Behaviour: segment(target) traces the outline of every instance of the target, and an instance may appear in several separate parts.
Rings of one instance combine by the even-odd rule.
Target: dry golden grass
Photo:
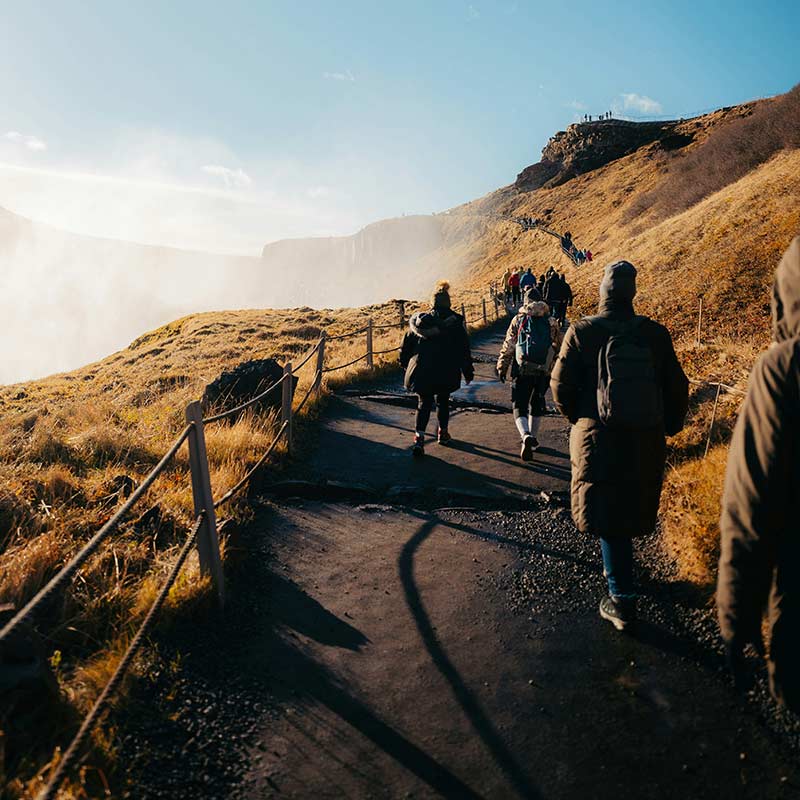
[[[326,391],[358,380],[373,379],[396,368],[403,333],[396,303],[356,309],[218,312],[185,317],[139,337],[128,349],[74,372],[0,389],[0,600],[20,607],[38,591],[100,527],[126,498],[118,490],[125,479],[140,483],[184,426],[184,410],[219,373],[249,359],[270,357],[298,363],[316,342],[322,330],[333,336],[366,326],[369,318],[381,328],[374,331],[374,351],[393,350],[376,356],[372,371],[363,360],[324,376],[321,397],[312,396],[303,408],[302,417],[315,418]],[[110,677],[131,636],[152,603],[192,523],[193,506],[185,445],[122,526],[80,571],[79,576],[47,614],[37,618],[59,660],[58,676],[67,706],[85,712]],[[233,423],[224,421],[206,427],[206,443],[215,498],[240,481],[272,442],[279,424],[275,414],[246,413]],[[209,580],[200,574],[195,554],[191,556],[170,594],[159,618],[159,629],[213,601]],[[326,367],[353,361],[366,352],[366,333],[326,344]],[[12,797],[34,797],[46,773],[35,759],[20,766],[21,779],[6,788]],[[315,377],[316,357],[299,370],[294,404],[297,409]],[[249,515],[244,493],[224,508],[224,516],[242,519]],[[99,759],[109,746],[109,736],[100,729],[93,735]],[[280,443],[266,469],[279,469],[285,457],[285,443]],[[80,779],[64,789],[64,796],[83,797]],[[408,301],[406,315],[420,309],[420,302]],[[63,740],[67,731],[50,731]],[[470,292],[456,300],[470,302]],[[221,543],[224,561],[227,541]]]
[[[663,540],[677,561],[681,577],[701,586],[712,588],[716,577],[716,566],[719,556],[719,511],[728,449],[721,445],[710,450],[706,458],[689,459],[666,471],[662,509]]]
[[[630,260],[639,270],[637,309],[665,324],[672,332],[684,369],[693,380],[722,381],[743,390],[756,356],[770,341],[769,299],[774,270],[785,248],[800,229],[800,150],[784,149],[748,171],[727,170],[739,180],[720,180],[721,189],[679,212],[665,218],[664,208],[685,207],[689,192],[669,203],[669,157],[651,144],[623,158],[552,189],[522,192],[511,186],[455,210],[451,226],[465,225],[459,251],[465,262],[463,285],[477,287],[500,278],[508,267],[531,266],[539,273],[551,264],[564,271],[576,295],[575,316],[594,313],[604,265],[620,259]],[[702,459],[714,395],[713,388],[692,385],[692,407],[685,431],[671,442],[672,470],[664,491],[665,541],[686,574],[705,584],[715,572],[719,489],[723,481],[726,446],[742,396],[722,394],[709,459]],[[695,160],[708,141],[718,162],[726,139],[713,136],[715,130],[752,112],[751,104],[686,122],[680,130],[693,132],[696,138],[685,154]],[[539,217],[557,231],[571,230],[578,246],[591,248],[595,261],[576,269],[561,252],[557,240],[541,232],[527,233],[503,218],[520,216]],[[662,201],[631,214],[632,207],[648,192]],[[695,344],[700,296],[704,306],[701,347]],[[468,222],[482,214],[483,225]]]
[[[721,380],[742,389],[755,356],[770,340],[767,311],[772,274],[782,251],[800,227],[800,151],[785,150],[681,212],[664,219],[662,207],[633,206],[644,193],[663,191],[668,184],[668,156],[652,145],[555,188],[525,193],[508,186],[444,216],[444,246],[418,264],[421,286],[430,286],[433,276],[449,276],[460,289],[453,306],[475,303],[508,267],[531,266],[540,273],[551,264],[565,272],[576,293],[575,314],[594,312],[603,265],[623,257],[639,267],[638,309],[667,324],[689,375],[698,380]],[[364,326],[371,316],[376,324],[399,321],[395,303],[356,309],[216,312],[185,317],[141,336],[128,348],[80,370],[0,389],[0,566],[0,600],[22,604],[94,533],[119,505],[119,476],[141,481],[183,426],[185,404],[201,396],[204,386],[223,371],[249,359],[269,357],[297,363],[323,330],[333,335]],[[43,626],[64,657],[59,675],[74,707],[85,708],[110,673],[135,624],[149,606],[191,523],[192,503],[184,450],[143,500],[138,514],[158,505],[159,514],[151,525],[127,523],[84,569]],[[723,395],[710,457],[702,458],[714,390],[695,385],[687,429],[674,440],[664,496],[664,538],[686,577],[705,585],[713,581],[720,495],[728,437],[741,397]],[[208,428],[207,441],[215,497],[239,480],[263,452],[275,432],[275,418],[246,414],[241,420]],[[524,233],[506,217],[537,216],[559,231],[570,229],[578,246],[591,248],[595,262],[577,269],[563,255],[556,240],[542,233]],[[164,608],[166,621],[210,600],[211,591],[191,560]],[[376,357],[376,370],[368,373],[363,361],[324,377],[324,390],[378,375],[396,365],[397,353]],[[698,151],[720,123],[748,112],[735,109],[684,123],[697,139],[685,152]],[[341,364],[359,357],[365,350],[364,335],[328,344],[326,364]],[[376,351],[398,346],[402,335],[399,327],[375,332]],[[313,379],[314,359],[299,374],[297,405]],[[700,295],[706,311],[702,346],[694,342]],[[225,513],[246,517],[247,505],[241,500]],[[313,419],[320,405],[314,397],[303,410]],[[81,796],[78,783],[66,793]],[[469,318],[481,317],[479,309],[470,309]],[[13,792],[27,796],[20,782]],[[406,303],[407,314],[420,304]]]

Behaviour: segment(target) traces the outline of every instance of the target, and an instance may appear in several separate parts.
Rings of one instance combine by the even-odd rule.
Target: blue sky
[[[266,241],[287,236],[347,233],[379,217],[444,209],[508,184],[523,167],[535,161],[550,135],[584,114],[614,109],[628,115],[680,115],[784,91],[800,80],[800,48],[796,47],[800,2],[672,2],[668,4],[577,2],[312,2],[55,2],[0,0],[0,206],[80,232],[223,251],[254,252]]]

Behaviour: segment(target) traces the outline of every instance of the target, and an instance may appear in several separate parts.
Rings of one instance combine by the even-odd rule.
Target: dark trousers
[[[545,372],[540,375],[525,376],[521,375],[515,379],[512,389],[512,402],[514,418],[533,416],[542,416],[546,414],[546,404],[545,397],[549,384],[549,377]]]
[[[416,417],[415,430],[422,432],[426,430],[430,417],[434,402],[434,394],[428,395],[418,395],[418,403]],[[450,398],[449,393],[437,393],[435,397],[437,408],[437,418],[440,430],[447,430],[448,426],[450,410]]]
[[[514,305],[518,305],[520,301],[520,288],[517,286],[512,287],[512,301]]]
[[[557,320],[563,324],[566,319],[568,301],[556,301],[553,303],[554,311],[554,315]]]
[[[631,538],[615,537],[600,540],[604,569],[607,580],[610,595],[617,597],[630,596],[634,594],[633,563],[633,553],[632,542]]]

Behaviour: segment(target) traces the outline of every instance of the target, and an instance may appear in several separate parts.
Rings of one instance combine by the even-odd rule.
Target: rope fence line
[[[364,354],[349,362],[333,367],[328,367],[323,369],[322,372],[325,374],[336,371],[340,370],[353,365],[363,360],[367,359],[368,355],[369,354],[365,353]]]
[[[224,495],[214,502],[215,509],[223,505],[235,496],[248,483],[250,479],[255,473],[266,461],[272,453],[288,428],[288,423],[283,421],[276,435],[264,453],[242,479],[227,491]]]
[[[245,402],[233,408],[224,411],[202,420],[204,425],[208,425],[234,416],[259,402],[269,395],[276,389],[281,386],[287,378],[286,373],[282,377],[259,394]]]
[[[331,336],[330,335],[326,337],[328,341],[335,341],[347,338],[358,335],[364,333],[368,330],[369,326],[365,326],[365,327],[352,331],[337,335]]]
[[[140,648],[148,631],[151,627],[169,592],[176,580],[195,542],[206,513],[201,513],[197,518],[166,580],[110,679],[94,704],[55,770],[38,800],[55,800],[61,784],[77,760],[79,752],[92,729],[102,715],[111,697],[121,683],[133,659]]]
[[[397,323],[374,325],[371,318],[366,327],[335,336],[327,336],[323,330],[319,339],[293,370],[291,362],[285,365],[283,375],[259,394],[236,406],[204,418],[200,402],[191,402],[186,409],[186,426],[160,460],[125,502],[77,554],[0,629],[0,648],[7,644],[10,637],[33,615],[37,608],[68,583],[118,526],[125,516],[145,494],[188,440],[190,474],[195,516],[195,522],[166,580],[113,674],[85,718],[38,800],[54,800],[61,784],[75,764],[91,730],[99,720],[133,660],[193,547],[197,548],[201,573],[210,576],[217,591],[220,603],[224,603],[224,583],[215,510],[237,495],[271,456],[281,440],[286,439],[288,453],[291,457],[293,417],[301,411],[312,395],[321,393],[323,374],[340,370],[366,360],[369,368],[374,368],[374,356],[400,351],[400,346],[375,351],[373,347],[373,331],[397,327]],[[281,405],[280,426],[266,450],[239,481],[215,501],[213,499],[205,437],[205,426],[233,417],[277,391],[281,386]],[[348,363],[324,367],[326,343],[352,337],[366,333],[366,352]],[[305,366],[316,355],[316,367],[310,386],[295,408],[293,401],[295,372]],[[498,304],[505,305],[492,284],[489,288],[489,297],[495,308],[495,319],[499,319]],[[403,328],[406,322],[404,301],[399,301],[399,328]],[[484,324],[488,322],[485,297],[480,304],[469,308],[482,308]]]
[[[188,424],[167,452],[123,505],[69,562],[41,589],[28,602],[23,608],[12,617],[0,631],[0,646],[34,613],[39,606],[65,585],[117,527],[119,523],[136,503],[146,492],[172,459],[193,429],[193,424]]]

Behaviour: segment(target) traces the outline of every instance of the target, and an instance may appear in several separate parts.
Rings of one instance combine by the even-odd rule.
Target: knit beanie
[[[600,301],[631,302],[636,294],[636,280],[637,270],[632,264],[626,261],[619,261],[606,267],[603,279],[600,285]]]
[[[450,286],[448,282],[443,280],[438,283],[434,292],[432,300],[433,306],[434,308],[447,309],[451,309],[451,301],[449,293]]]

